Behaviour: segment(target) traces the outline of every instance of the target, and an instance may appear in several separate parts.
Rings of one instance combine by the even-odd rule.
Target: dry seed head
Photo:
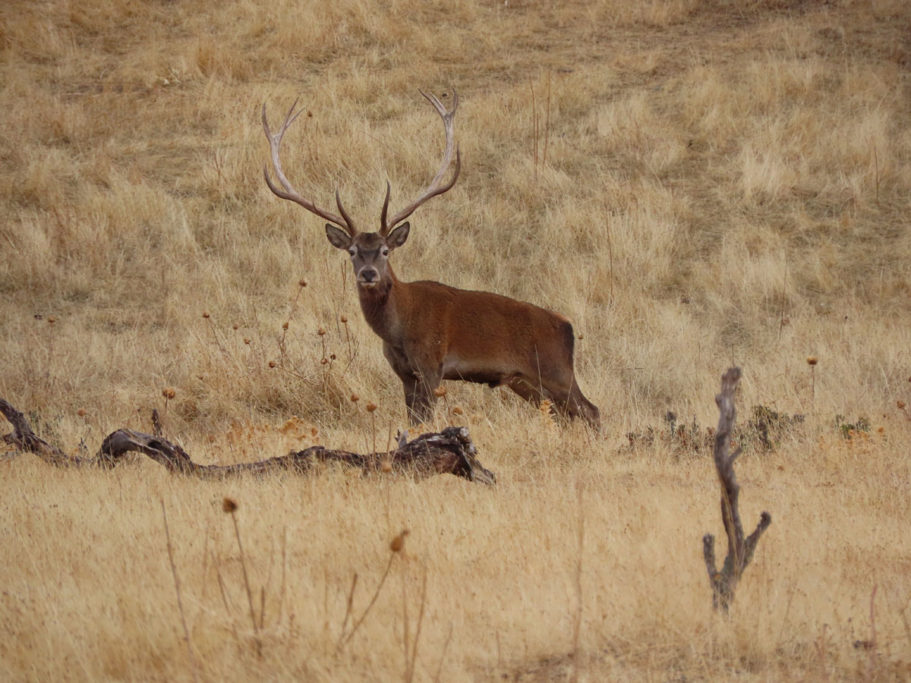
[[[806,360],[807,364],[811,366],[815,366],[818,362],[818,358],[815,356],[808,356]]]
[[[358,402],[360,397],[355,393],[352,393],[350,397],[351,402],[355,402],[354,403]]]
[[[50,316],[49,318],[48,316],[47,322],[51,325],[52,325],[56,322],[56,318],[54,316]]]
[[[902,410],[905,408],[905,402],[901,400],[898,400],[896,404],[899,409]]]
[[[87,414],[86,413],[85,409],[79,408],[81,409],[77,410],[77,414],[79,417],[83,417]]]
[[[323,357],[320,362],[323,365],[325,365],[329,363],[329,359],[325,357]]]
[[[462,409],[458,406],[456,406],[452,408],[452,413],[455,415],[462,415],[463,413]]]
[[[232,499],[226,496],[223,500],[222,508],[225,513],[229,514],[233,514],[238,508],[238,504]]]
[[[326,334],[326,330],[322,327],[319,327],[318,330],[318,334],[319,336],[323,336]]]
[[[389,458],[384,458],[381,463],[381,468],[382,472],[387,473],[391,472],[392,468],[391,462]]]
[[[298,283],[299,287],[303,288],[307,286],[307,282],[303,279],[300,279]]]
[[[275,368],[276,366],[277,365],[275,361],[269,361],[268,363],[268,367],[271,368]]]
[[[439,397],[443,397],[446,395],[447,391],[446,387],[442,386],[438,386],[438,387],[434,389],[434,395],[439,398]]]
[[[288,330],[289,326],[289,322],[287,321],[282,324],[282,329],[284,330]]]
[[[251,341],[250,339],[245,337],[243,340],[244,344],[246,345],[250,345]]]
[[[174,398],[177,392],[172,388],[164,388],[162,391],[162,396],[169,400]]]
[[[205,319],[209,319],[210,317],[210,315],[207,310],[202,313],[202,317]]]
[[[371,413],[375,411],[377,409],[377,405],[371,402],[368,402],[365,407],[367,411]]]
[[[235,330],[235,331],[239,329],[239,324],[235,323],[232,326],[233,330]]]
[[[340,320],[343,324],[347,324],[348,320],[346,316],[344,315],[343,314],[340,318]]]
[[[391,541],[390,546],[390,550],[395,553],[398,553],[402,551],[404,547],[405,537],[411,532],[407,529],[405,529]]]

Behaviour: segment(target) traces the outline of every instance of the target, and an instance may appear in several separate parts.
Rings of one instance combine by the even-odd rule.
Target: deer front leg
[[[383,347],[384,355],[403,384],[406,405],[410,423],[416,425],[432,420],[436,397],[434,390],[439,386],[441,379],[441,372],[421,373],[412,366],[404,353],[385,342]]]
[[[411,425],[415,425],[428,422],[432,419],[436,400],[435,393],[422,378],[413,375],[409,378],[402,378],[406,404]]]

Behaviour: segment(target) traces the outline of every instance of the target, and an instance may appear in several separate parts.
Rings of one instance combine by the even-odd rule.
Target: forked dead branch
[[[739,446],[734,452],[730,453],[730,438],[735,422],[736,415],[734,396],[741,374],[740,368],[732,367],[723,375],[721,393],[715,396],[720,413],[714,448],[714,460],[721,487],[721,513],[728,541],[728,548],[722,569],[717,571],[714,549],[714,535],[706,534],[703,538],[704,558],[713,592],[713,605],[717,610],[720,606],[726,613],[733,600],[737,584],[751,559],[761,535],[771,523],[771,514],[763,511],[756,529],[745,539],[738,507],[739,489],[733,467],[734,462],[741,452]]]
[[[451,474],[476,483],[495,484],[495,475],[481,465],[477,458],[477,450],[465,427],[447,427],[440,432],[423,434],[410,441],[404,441],[388,452],[361,454],[317,446],[256,462],[227,465],[202,465],[194,462],[182,447],[161,437],[127,429],[118,430],[105,437],[95,457],[70,456],[36,435],[25,416],[4,399],[0,398],[0,410],[13,427],[13,433],[2,435],[2,440],[20,450],[33,453],[46,462],[58,467],[74,467],[93,466],[110,468],[121,462],[126,454],[132,452],[144,454],[171,472],[206,478],[217,478],[240,474],[261,474],[278,471],[305,473],[312,471],[322,463],[338,463],[368,472],[386,472],[409,475],[421,478],[438,474]]]

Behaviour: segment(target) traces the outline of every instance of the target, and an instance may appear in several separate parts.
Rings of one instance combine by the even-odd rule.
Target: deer
[[[434,106],[444,125],[445,148],[439,170],[420,195],[396,214],[389,216],[390,186],[388,179],[378,232],[360,232],[343,205],[337,188],[335,194],[337,214],[317,206],[294,188],[283,171],[280,151],[284,135],[304,109],[295,112],[296,100],[277,133],[270,130],[264,102],[262,109],[262,125],[270,146],[272,167],[277,183],[272,179],[268,163],[264,165],[264,177],[269,190],[279,198],[293,202],[327,222],[324,229],[331,246],[348,252],[353,266],[361,310],[368,325],[383,341],[383,354],[403,386],[408,416],[412,426],[431,421],[442,380],[457,380],[506,387],[534,405],[548,399],[552,411],[568,418],[583,418],[596,432],[600,430],[600,410],[582,394],[574,374],[574,330],[568,318],[535,305],[490,292],[459,289],[436,281],[404,281],[397,279],[390,262],[391,253],[405,244],[411,228],[407,220],[423,203],[452,189],[462,168],[460,153],[454,142],[454,117],[460,100],[453,91],[451,111],[434,95],[419,91]],[[448,182],[443,181],[454,160],[454,169]]]

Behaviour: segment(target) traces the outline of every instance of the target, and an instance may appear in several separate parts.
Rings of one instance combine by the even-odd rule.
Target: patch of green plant
[[[776,411],[764,405],[754,405],[751,410],[751,417],[742,430],[740,438],[742,445],[753,445],[757,450],[768,452],[776,450],[783,437],[791,433],[796,427],[804,422],[804,415],[789,415],[785,413]]]
[[[857,434],[870,432],[871,426],[869,419],[863,416],[859,416],[854,422],[847,422],[844,415],[839,414],[835,416],[835,427],[839,434],[845,439],[851,439]]]
[[[632,451],[642,447],[652,446],[656,443],[662,444],[678,455],[685,453],[699,453],[705,450],[711,451],[714,440],[714,427],[701,428],[694,417],[691,423],[678,423],[677,415],[669,410],[664,417],[664,425],[661,429],[649,426],[643,430],[627,433],[627,438],[629,442],[628,450]]]
[[[664,417],[664,426],[659,428],[651,426],[626,434],[629,444],[627,449],[631,451],[659,443],[677,454],[711,452],[714,445],[715,427],[700,427],[695,418],[690,422],[679,422],[676,414],[668,410]],[[743,427],[734,428],[733,441],[746,450],[753,450],[761,452],[771,452],[777,449],[782,439],[804,422],[804,415],[791,415],[773,410],[764,405],[756,405],[751,408],[751,417]]]

